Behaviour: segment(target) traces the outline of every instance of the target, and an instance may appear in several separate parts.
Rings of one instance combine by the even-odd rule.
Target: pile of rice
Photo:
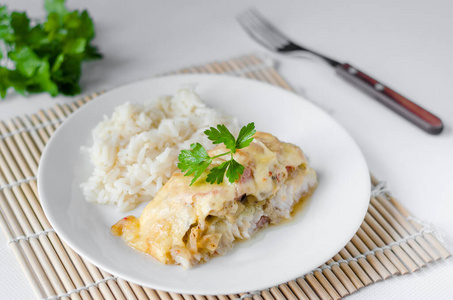
[[[93,145],[87,149],[90,153],[90,158],[94,168],[93,172],[88,181],[81,185],[86,199],[91,202],[106,204],[115,204],[120,211],[125,211],[135,208],[138,203],[152,200],[156,193],[177,169],[178,157],[181,150],[190,148],[190,144],[198,142],[208,149],[213,148],[212,142],[208,140],[203,132],[209,127],[224,123],[234,135],[238,132],[237,122],[214,109],[209,107],[190,89],[181,89],[173,96],[165,96],[149,103],[137,104],[125,103],[115,108],[111,117],[104,116],[104,120],[93,130]]]

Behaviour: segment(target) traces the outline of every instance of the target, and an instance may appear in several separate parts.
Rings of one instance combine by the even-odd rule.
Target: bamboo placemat
[[[67,117],[85,103],[99,94],[95,94],[78,101],[61,105],[26,116],[14,118],[0,123],[0,225],[38,299],[142,299],[165,300],[226,300],[251,298],[255,300],[314,299],[339,299],[375,282],[395,276],[414,272],[432,262],[448,258],[450,254],[439,241],[439,237],[432,226],[415,218],[389,193],[384,184],[371,177],[373,188],[369,208],[364,221],[355,236],[342,250],[323,265],[304,276],[266,290],[237,295],[220,295],[214,296],[184,295],[145,288],[118,278],[98,268],[78,255],[61,240],[46,218],[40,205],[37,189],[37,169],[41,154],[51,135]],[[215,73],[252,78],[293,90],[275,70],[272,61],[255,55],[248,55],[228,60],[192,67],[171,73]]]

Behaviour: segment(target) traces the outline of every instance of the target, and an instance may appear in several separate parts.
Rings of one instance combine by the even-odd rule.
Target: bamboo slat
[[[367,255],[366,256],[366,261],[368,261],[371,265],[379,274],[381,278],[385,280],[386,279],[390,277],[391,275],[387,269],[380,262],[376,257],[374,254],[369,254]],[[359,239],[357,235],[356,235],[352,238],[351,242],[357,247],[357,250],[356,250],[358,254],[362,253],[366,253],[370,251],[363,242]],[[348,247],[349,243],[348,245],[345,247]]]
[[[407,234],[412,235],[416,234],[418,232],[413,225],[409,223],[409,222],[390,202],[390,201],[382,196],[375,197],[379,202],[390,215],[399,223],[400,223],[407,232],[406,234],[402,234],[406,236]],[[420,236],[416,236],[415,239],[427,253],[430,256],[426,257],[424,256],[425,261],[428,263],[432,262],[432,260],[439,260],[441,257],[429,243],[425,239]]]
[[[310,299],[304,292],[301,288],[297,283],[297,282],[293,280],[287,283],[288,286],[297,298],[297,299],[301,299],[306,300]]]
[[[374,253],[379,260],[385,267],[391,275],[392,276],[401,274],[398,268],[389,260],[385,254],[385,250],[381,251],[375,251]],[[379,247],[373,242],[373,240],[363,231],[362,227],[367,224],[362,224],[362,226],[358,231],[356,235],[360,240],[360,241],[366,245],[368,249],[375,249]],[[361,251],[364,253],[368,252],[370,250],[365,250],[367,251]],[[405,266],[401,264],[401,268]]]
[[[341,283],[346,291],[342,290],[339,290],[340,295],[344,298],[344,294],[351,294],[357,290],[357,289],[352,282],[342,270],[339,266],[339,265],[334,264],[335,260],[331,259],[327,262],[328,265],[332,265],[331,269],[336,279],[338,279]]]
[[[436,237],[433,228],[413,217],[403,205],[385,191],[371,196],[369,209],[364,221],[354,237],[341,251],[316,270],[286,283],[256,293],[208,296],[169,293],[140,286],[116,277],[96,267],[75,253],[53,230],[40,205],[36,178],[41,155],[46,144],[64,120],[80,107],[101,93],[97,93],[72,102],[54,106],[31,115],[23,116],[0,122],[0,227],[9,241],[10,246],[38,299],[141,299],[164,300],[223,300],[252,299],[256,300],[339,299],[375,282],[397,275],[416,271],[435,261],[448,258],[450,254]],[[182,69],[168,74],[202,73],[225,74],[263,81],[293,91],[288,83],[279,75],[270,59],[252,55],[235,58]],[[381,183],[371,175],[371,182],[375,186]]]
[[[338,263],[339,261],[339,265],[342,271],[344,272],[354,285],[356,289],[360,289],[360,288],[364,287],[364,285],[356,273],[354,272],[349,264],[345,262],[343,262],[343,258],[339,255],[341,254],[337,254],[332,258]]]

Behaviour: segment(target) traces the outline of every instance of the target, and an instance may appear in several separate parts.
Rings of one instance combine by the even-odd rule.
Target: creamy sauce
[[[302,213],[308,206],[310,202],[312,196],[316,188],[312,188],[312,190],[308,193],[300,198],[299,202],[295,204],[291,213],[291,217],[289,219],[285,219],[280,222],[280,223],[275,225],[286,224],[291,223],[295,219],[297,215]]]
[[[295,215],[299,214],[302,211],[307,207],[309,203],[314,191],[309,193],[308,194],[301,197],[298,203],[295,204],[291,213],[291,218],[286,221],[291,221]]]

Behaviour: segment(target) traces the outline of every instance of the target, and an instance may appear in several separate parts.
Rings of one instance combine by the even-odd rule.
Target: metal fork
[[[437,117],[387,86],[346,63],[339,62],[298,44],[294,42],[268,21],[256,9],[252,8],[246,11],[237,17],[238,22],[247,33],[258,43],[271,51],[284,54],[305,52],[310,53],[320,58],[336,69],[337,74],[353,85],[379,101],[430,134],[440,134],[443,129],[442,121]]]

